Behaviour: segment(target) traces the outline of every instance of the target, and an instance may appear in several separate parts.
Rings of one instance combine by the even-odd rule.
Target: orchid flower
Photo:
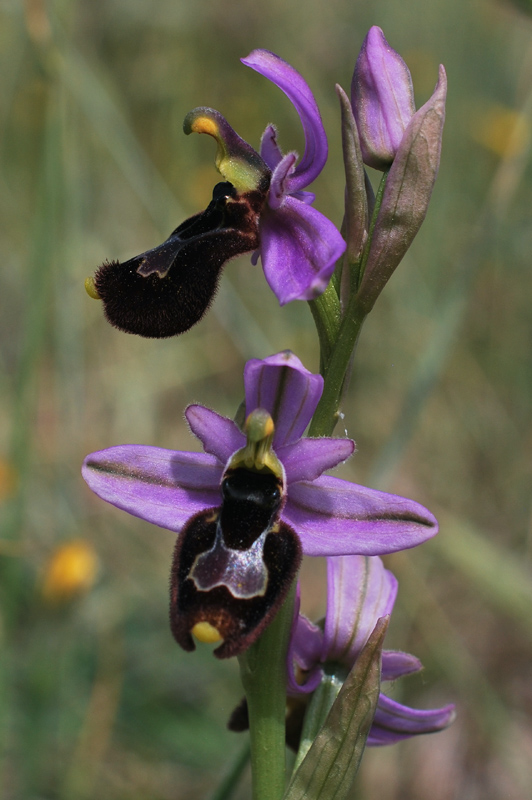
[[[172,576],[171,622],[175,637],[185,649],[194,650],[191,632],[200,640],[224,641],[215,652],[220,658],[235,655],[249,646],[274,616],[297,572],[302,552],[312,556],[353,554],[376,555],[412,547],[437,534],[437,522],[430,512],[416,502],[321,474],[346,460],[354,451],[354,442],[344,438],[302,438],[323,390],[323,377],[309,372],[289,350],[263,360],[248,360],[244,372],[246,419],[245,433],[232,421],[201,405],[189,405],[184,414],[192,431],[200,440],[206,453],[175,451],[140,445],[115,446],[87,456],[82,473],[90,488],[103,499],[133,515],[178,533]]]
[[[295,152],[283,156],[277,144],[277,134],[273,125],[268,125],[262,138],[260,154],[239,136],[219,112],[209,108],[199,107],[188,113],[184,122],[184,133],[208,133],[218,144],[215,163],[224,180],[214,188],[212,200],[206,210],[190,218],[176,228],[164,243],[125,262],[105,262],[85,284],[91,297],[102,300],[107,318],[117,329],[147,337],[163,338],[184,332],[201,319],[213,300],[224,263],[237,255],[252,251],[254,264],[260,255],[266,279],[282,306],[293,300],[312,300],[325,290],[338,259],[345,250],[345,243],[334,224],[312,206],[314,195],[304,190],[322,171],[328,156],[327,139],[317,105],[310,89],[299,73],[279,57],[265,50],[254,50],[243,62],[272,81],[289,97],[299,114],[305,135],[305,151],[300,163]]]
[[[328,595],[325,622],[322,630],[296,611],[288,657],[288,691],[291,696],[300,696],[315,691],[323,678],[323,669],[329,664],[345,668],[345,674],[351,670],[379,618],[391,614],[397,594],[397,581],[391,572],[385,569],[380,558],[357,555],[327,558],[328,578]],[[411,709],[380,693],[376,713],[367,742],[369,746],[391,744],[414,735],[439,731],[450,725],[455,716],[453,705],[427,710]],[[422,669],[422,665],[416,657],[406,653],[395,651],[382,651],[382,681],[390,681]],[[307,677],[303,684],[297,679],[301,672]]]

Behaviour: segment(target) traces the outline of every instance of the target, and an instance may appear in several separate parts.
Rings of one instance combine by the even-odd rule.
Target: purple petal
[[[313,415],[323,390],[323,379],[321,375],[311,373],[291,351],[287,350],[262,360],[252,359],[247,362],[244,369],[244,379],[246,398],[246,416],[256,408],[264,408],[271,414],[275,424],[274,447],[279,448],[297,441],[302,435]]]
[[[355,448],[355,443],[349,439],[315,438],[304,438],[293,444],[277,449],[277,454],[285,469],[287,484],[302,481],[310,481],[314,480],[327,470],[335,467],[351,456]]]
[[[294,609],[294,616],[287,658],[287,688],[290,695],[306,694],[315,690],[321,681],[322,673],[319,664],[319,658],[322,647],[323,633],[318,627],[314,625],[304,616],[299,614],[300,602],[299,584]],[[309,673],[303,686],[297,681],[295,668],[296,665],[305,671]]]
[[[416,735],[440,731],[449,726],[455,720],[455,708],[453,704],[438,709],[422,710],[413,709],[395,702],[381,693],[379,697],[377,709],[367,742],[369,746],[374,746],[391,744]]]
[[[271,124],[266,127],[266,128],[261,138],[260,155],[271,170],[275,170],[282,158],[282,153],[277,143],[277,130],[275,126]]]
[[[159,526],[178,532],[190,517],[206,508],[221,505],[221,496],[219,486],[222,474],[222,467],[214,457],[206,454],[172,451],[156,447],[137,445],[121,445],[87,455],[82,468],[82,474],[88,485],[98,496],[119,508]]]
[[[253,51],[241,61],[270,80],[284,92],[294,105],[299,115],[305,133],[305,151],[301,161],[290,180],[290,192],[296,191],[305,187],[317,177],[326,163],[328,151],[326,134],[322,122],[319,110],[311,90],[300,74],[284,60],[267,50],[258,49]]]
[[[288,195],[282,207],[275,210],[265,207],[260,219],[261,257],[266,280],[282,305],[297,299],[302,300],[314,299],[324,291],[334,270],[335,263],[345,250],[345,242],[332,222],[310,205]]]
[[[420,671],[423,667],[418,658],[410,654],[399,651],[388,651],[384,650],[382,654],[382,672],[381,679],[384,681],[392,681],[405,675],[414,673]]]
[[[225,466],[230,456],[245,445],[246,438],[233,421],[207,408],[200,405],[193,404],[188,406],[185,411],[185,415],[192,432],[202,443],[205,451],[213,455]]]
[[[323,476],[312,482],[301,482],[290,486],[283,517],[296,531],[300,537],[305,554],[315,556],[335,556],[355,554],[368,555],[380,555],[414,547],[435,535],[438,529],[437,521],[428,510],[416,502],[394,495],[374,490],[332,477]]]
[[[351,668],[375,627],[379,618],[391,614],[397,593],[397,581],[391,572],[385,569],[380,558],[360,556],[348,556],[327,559],[327,577],[328,595],[322,657],[321,661],[338,661]]]
[[[278,209],[284,205],[288,191],[287,185],[291,174],[293,174],[296,161],[297,161],[297,154],[292,152],[284,156],[275,169],[271,177],[270,187],[268,197],[268,203],[271,209]]]
[[[315,201],[315,193],[303,190],[291,193],[294,198],[299,200],[304,203],[310,205]]]
[[[379,27],[375,26],[370,29],[365,39],[356,63],[351,88],[351,99],[360,139],[360,144],[364,162],[369,166],[379,169],[385,169],[392,163],[406,128],[415,111],[414,96],[411,76],[407,66],[399,54],[391,48]]]

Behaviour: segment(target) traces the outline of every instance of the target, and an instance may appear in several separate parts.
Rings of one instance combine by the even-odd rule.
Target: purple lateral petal
[[[311,373],[291,351],[287,350],[263,359],[252,359],[247,362],[244,369],[244,378],[246,402],[246,416],[257,407],[264,408],[271,414],[275,424],[275,433],[273,442],[275,449],[299,440],[313,415],[323,390],[323,379],[321,375]]]
[[[299,200],[304,203],[310,205],[314,202],[315,198],[315,193],[303,190],[291,193],[294,198]]]
[[[294,105],[299,115],[305,133],[305,149],[303,157],[290,180],[290,192],[296,191],[305,187],[317,177],[326,163],[328,151],[326,134],[322,122],[319,110],[311,90],[300,74],[284,60],[267,50],[258,49],[253,51],[241,61],[270,80],[284,92]]]
[[[272,174],[271,179],[268,197],[268,205],[274,210],[279,208],[285,203],[288,192],[287,187],[290,175],[293,173],[295,164],[298,156],[295,152],[290,152],[282,158]]]
[[[265,207],[260,220],[261,256],[266,280],[282,305],[297,299],[302,300],[310,300],[320,295],[325,289],[334,270],[335,263],[345,250],[345,242],[332,222],[310,205],[288,195],[282,207],[275,210]]]
[[[335,556],[355,554],[368,555],[380,555],[414,547],[435,535],[438,529],[437,521],[428,510],[416,502],[394,495],[374,490],[333,477],[323,476],[312,482],[301,482],[290,486],[287,503],[282,516],[297,532],[301,540],[305,554],[315,556]]]
[[[202,443],[206,452],[212,454],[224,465],[232,454],[245,445],[246,439],[244,435],[233,421],[207,408],[200,405],[193,404],[188,406],[185,411],[185,415],[192,432]]]
[[[221,505],[221,495],[219,487],[222,474],[222,467],[215,457],[202,453],[193,453],[168,450],[156,447],[137,445],[121,445],[93,453],[85,458],[82,469],[82,474],[88,485],[98,496],[119,508],[159,526],[177,532],[191,516],[206,508]]]
[[[419,659],[410,654],[399,651],[390,651],[384,650],[382,653],[382,670],[381,679],[384,681],[390,681],[395,680],[403,676],[420,671],[423,667]]]
[[[315,438],[304,438],[292,444],[277,449],[277,454],[285,469],[287,484],[300,481],[311,481],[317,478],[325,471],[333,468],[350,457],[355,450],[355,444],[351,439]]]
[[[268,166],[273,171],[277,167],[283,156],[277,142],[277,129],[273,124],[269,124],[266,128],[261,138],[260,155]]]
[[[381,559],[377,557],[353,556],[327,558],[327,579],[328,593],[322,657],[321,661],[337,661],[352,666],[373,630],[379,618],[391,614],[397,593],[397,581],[391,572],[385,569]]]
[[[319,663],[319,657],[322,646],[323,635],[322,631],[305,617],[299,614],[300,602],[300,592],[298,584],[296,601],[294,607],[294,615],[287,657],[287,687],[289,695],[307,694],[315,690],[321,681],[322,673]],[[296,675],[296,665],[301,669],[309,673],[303,686],[298,681]]]
[[[455,717],[455,708],[453,704],[438,709],[420,710],[401,705],[384,695],[380,694],[373,724],[367,741],[367,745],[374,746],[392,744],[415,735],[441,731],[450,725]]]

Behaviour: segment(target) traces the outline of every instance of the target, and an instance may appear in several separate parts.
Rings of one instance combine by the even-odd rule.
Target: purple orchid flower
[[[116,446],[87,456],[82,470],[89,487],[101,498],[130,513],[179,534],[173,571],[173,633],[185,649],[195,649],[190,633],[203,640],[225,640],[215,653],[223,658],[243,651],[272,619],[298,569],[301,550],[307,555],[383,554],[412,547],[437,534],[437,522],[429,511],[413,501],[321,474],[346,460],[355,449],[351,439],[301,438],[313,414],[323,390],[323,378],[306,370],[297,357],[286,351],[265,359],[248,361],[244,371],[247,422],[245,434],[236,423],[201,405],[189,405],[185,412],[191,431],[201,440],[205,453],[183,452],[139,445]],[[277,541],[287,548],[279,575],[265,554]],[[180,593],[194,584],[193,610],[180,604]]]
[[[335,263],[345,250],[345,242],[332,222],[311,206],[315,196],[304,190],[321,172],[328,158],[327,140],[317,105],[310,89],[298,72],[276,55],[264,50],[254,50],[243,62],[275,83],[291,100],[300,116],[305,136],[305,150],[302,160],[293,152],[283,156],[277,144],[275,128],[270,124],[263,135],[260,154],[239,136],[219,112],[210,108],[199,107],[188,113],[184,121],[184,133],[208,133],[218,144],[215,164],[225,180],[214,188],[212,201],[206,209],[180,224],[162,244],[122,263],[114,261],[104,263],[85,284],[90,296],[103,301],[106,317],[117,329],[147,337],[162,338],[182,333],[198,322],[212,303],[224,263],[240,254],[253,253],[254,264],[260,254],[266,279],[282,305],[295,300],[312,300],[324,291],[334,270]]]
[[[260,244],[255,258],[260,254],[266,279],[282,305],[296,299],[311,300],[323,292],[333,272],[335,263],[345,250],[345,243],[335,226],[311,205],[315,195],[304,190],[321,172],[327,160],[328,150],[327,140],[320,113],[312,92],[300,74],[284,60],[267,50],[256,49],[241,61],[267,78],[282,90],[292,102],[300,118],[305,136],[305,150],[302,160],[297,164],[298,155],[294,152],[283,155],[277,143],[277,129],[269,124],[262,135],[260,154],[272,173],[267,201],[260,218]]]
[[[288,657],[288,690],[290,695],[299,696],[313,692],[323,679],[322,666],[328,662],[343,665],[347,672],[351,669],[380,617],[391,614],[397,594],[397,581],[391,572],[385,569],[380,558],[355,555],[327,558],[328,592],[326,616],[323,630],[298,613],[297,606]],[[368,745],[386,745],[420,734],[439,731],[451,724],[455,716],[454,705],[449,705],[439,709],[417,710],[400,704],[380,693],[376,713],[367,741]],[[422,669],[422,665],[416,657],[406,653],[395,651],[382,651],[382,681],[390,681]],[[306,674],[306,681],[302,685],[296,678],[295,665]]]

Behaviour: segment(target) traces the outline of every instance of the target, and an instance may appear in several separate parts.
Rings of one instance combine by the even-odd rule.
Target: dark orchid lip
[[[283,501],[282,480],[268,470],[260,472],[238,468],[229,471],[222,480],[222,506],[196,514],[187,524],[177,540],[171,574],[170,618],[172,631],[177,642],[187,651],[195,649],[193,635],[201,641],[223,642],[214,652],[220,659],[237,655],[250,646],[270,622],[284,600],[301,562],[302,550],[298,537],[289,526],[279,521],[279,514]]]
[[[97,270],[94,280],[94,288],[98,297],[103,301],[105,314],[109,322],[119,330],[149,338],[164,338],[185,332],[202,318],[214,298],[222,268],[227,261],[238,255],[255,250],[259,245],[258,215],[265,201],[268,180],[263,189],[239,195],[231,182],[221,182],[215,186],[212,200],[206,210],[191,217],[178,226],[162,244],[123,263],[115,261],[105,263]]]

